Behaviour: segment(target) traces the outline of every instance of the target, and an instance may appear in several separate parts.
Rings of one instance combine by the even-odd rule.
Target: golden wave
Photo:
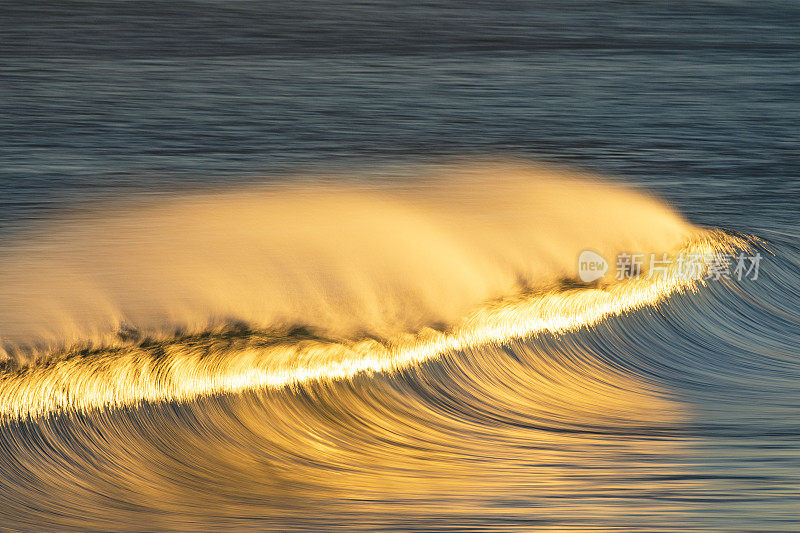
[[[5,418],[36,417],[62,411],[83,411],[132,405],[142,402],[188,401],[203,396],[289,386],[313,380],[342,380],[364,373],[388,372],[407,367],[444,354],[486,344],[502,344],[542,332],[562,333],[594,325],[605,318],[659,303],[676,293],[697,289],[705,283],[706,264],[688,275],[676,261],[664,271],[651,277],[643,276],[593,288],[582,288],[540,293],[503,301],[482,308],[445,332],[428,329],[382,341],[375,340],[335,341],[315,339],[269,338],[262,334],[242,335],[235,338],[193,338],[149,344],[139,342],[82,352],[77,349],[0,375],[0,415]],[[716,231],[700,231],[675,253],[704,258],[716,254],[746,247],[742,239]]]

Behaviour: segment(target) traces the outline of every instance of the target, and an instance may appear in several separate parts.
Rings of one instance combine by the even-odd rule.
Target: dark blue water
[[[283,180],[283,176],[375,169],[387,164],[434,163],[445,158],[517,157],[574,166],[613,176],[665,199],[695,224],[740,231],[767,240],[762,280],[755,284],[729,284],[677,297],[668,305],[613,319],[594,331],[454,355],[401,374],[171,406],[145,405],[140,412],[115,412],[3,425],[0,461],[0,531],[332,530],[497,531],[505,530],[796,531],[800,522],[800,293],[800,3],[789,1],[735,2],[534,2],[142,1],[24,2],[8,0],[0,4],[0,239],[7,239],[45,221],[114,199],[136,196],[171,198],[213,186]],[[571,422],[561,406],[549,413],[523,391],[553,364],[572,377],[584,354],[592,353],[592,375],[606,367],[652,386],[682,406],[680,419],[648,418],[638,427]],[[488,357],[505,370],[494,378],[482,365]]]
[[[798,117],[800,113],[797,29],[800,7],[794,2],[509,2],[426,3],[384,2],[34,2],[10,2],[0,5],[2,25],[0,111],[3,157],[1,215],[5,225],[69,201],[114,195],[121,188],[134,190],[175,189],[199,183],[249,179],[278,171],[410,158],[419,160],[444,154],[475,155],[506,153],[572,164],[628,177],[668,197],[699,222],[740,227],[780,220],[789,226],[797,225]]]

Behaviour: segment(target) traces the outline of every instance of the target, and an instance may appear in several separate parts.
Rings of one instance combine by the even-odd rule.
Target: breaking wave
[[[493,527],[521,528],[658,530],[669,520],[690,524],[724,499],[730,508],[752,500],[730,498],[731,470],[737,470],[736,491],[757,499],[765,486],[762,464],[709,465],[705,436],[753,435],[753,453],[784,453],[780,439],[796,438],[798,293],[796,248],[785,243],[756,282],[707,281],[712,253],[769,252],[761,240],[729,232],[695,227],[657,200],[594,177],[558,169],[494,162],[394,169],[325,178],[287,177],[281,183],[95,206],[81,215],[51,220],[5,244],[0,255],[0,333],[5,357],[0,373],[0,530],[23,531],[303,531],[446,530]],[[680,261],[630,279],[613,261],[619,252],[702,258],[698,269],[683,271]],[[588,249],[610,261],[606,276],[587,284],[579,280],[576,261]],[[773,512],[774,517],[794,507],[789,492]]]
[[[695,228],[656,200],[584,174],[542,167],[494,163],[405,170],[406,176],[378,186],[353,178],[345,182],[323,179],[197,195],[173,201],[129,202],[53,225],[37,237],[6,247],[0,272],[0,332],[7,358],[0,380],[0,414],[15,417],[191,398],[392,370],[447,353],[485,344],[500,345],[541,332],[562,332],[591,325],[608,316],[655,304],[674,293],[694,289],[702,282],[702,270],[689,277],[673,268],[656,276],[617,281],[612,270],[594,284],[576,281],[576,262],[581,251],[589,249],[611,259],[621,252],[707,255],[745,245],[742,240],[720,232]]]

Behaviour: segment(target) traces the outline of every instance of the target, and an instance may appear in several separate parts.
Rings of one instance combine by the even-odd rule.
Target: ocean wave
[[[664,206],[647,197],[573,173],[514,165],[458,165],[445,172],[425,170],[424,178],[369,190],[321,184],[196,197],[181,203],[127,206],[122,214],[72,221],[53,235],[14,247],[6,256],[0,287],[9,305],[0,313],[8,358],[0,378],[0,413],[7,417],[37,416],[58,411],[117,407],[141,402],[178,401],[204,396],[395,370],[447,353],[487,344],[500,345],[541,332],[562,332],[593,325],[604,318],[657,303],[675,293],[694,289],[703,282],[704,268],[686,276],[675,263],[666,271],[618,282],[612,273],[590,285],[575,280],[575,264],[582,248],[605,254],[667,247],[673,258],[683,254],[705,258],[719,252],[747,248],[746,240],[723,232],[693,228]]]
[[[724,494],[733,476],[741,493],[759,495],[765,478],[761,464],[739,464],[740,450],[723,471],[707,465],[707,436],[746,435],[760,456],[769,445],[774,461],[792,461],[780,439],[796,439],[797,379],[797,250],[733,232],[695,227],[655,200],[602,183],[534,168],[459,165],[444,171],[425,170],[421,179],[364,188],[326,181],[194,196],[181,201],[130,202],[76,219],[48,223],[2,252],[2,331],[6,358],[0,373],[0,497],[4,502],[0,530],[41,531],[377,530],[465,529],[471,521],[505,527],[660,529],[666,513],[688,523]],[[627,277],[624,270],[586,284],[575,277],[581,250],[612,258],[619,252],[665,252],[670,258],[703,257],[699,268],[687,274],[676,260],[665,270]],[[769,257],[757,280],[713,279],[708,257],[744,252]],[[777,514],[788,508],[780,497],[771,501]],[[286,268],[294,277],[272,276]]]

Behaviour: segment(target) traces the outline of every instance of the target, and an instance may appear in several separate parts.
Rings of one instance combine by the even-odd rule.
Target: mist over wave
[[[91,342],[111,342],[118,331],[132,329],[144,335],[172,334],[176,329],[196,331],[237,322],[260,328],[308,327],[318,334],[340,338],[369,335],[384,338],[426,327],[450,325],[486,302],[530,289],[551,287],[563,279],[575,279],[577,256],[587,248],[611,258],[620,252],[671,252],[690,236],[694,229],[665,206],[645,196],[573,172],[511,163],[465,163],[444,168],[416,168],[383,186],[368,186],[354,179],[343,185],[324,180],[296,185],[275,185],[151,201],[139,200],[113,206],[84,217],[54,221],[42,236],[4,248],[0,260],[0,340],[17,358],[41,348]]]

